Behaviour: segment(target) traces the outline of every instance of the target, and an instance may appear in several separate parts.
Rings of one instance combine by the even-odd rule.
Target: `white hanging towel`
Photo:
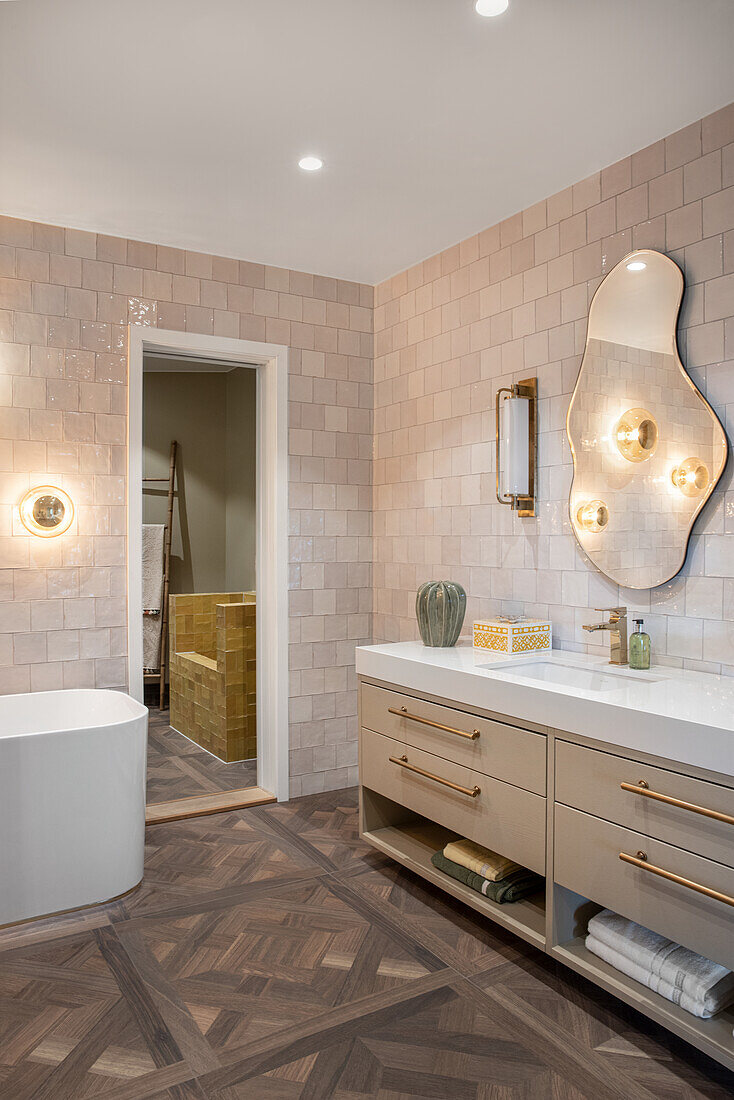
[[[160,644],[161,640],[164,548],[165,525],[144,523],[142,531],[142,584],[143,606],[143,660],[145,672],[159,671],[160,666]]]

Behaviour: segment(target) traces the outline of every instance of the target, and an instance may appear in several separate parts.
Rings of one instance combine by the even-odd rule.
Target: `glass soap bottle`
[[[629,639],[629,665],[631,669],[638,670],[648,670],[650,667],[651,644],[649,635],[642,630],[644,622],[642,619],[634,620],[635,628]]]

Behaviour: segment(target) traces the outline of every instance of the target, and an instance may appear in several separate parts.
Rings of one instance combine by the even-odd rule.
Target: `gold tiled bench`
[[[170,596],[170,690],[171,726],[222,760],[229,761],[254,758],[257,752],[256,733],[256,606],[255,593],[179,594]]]

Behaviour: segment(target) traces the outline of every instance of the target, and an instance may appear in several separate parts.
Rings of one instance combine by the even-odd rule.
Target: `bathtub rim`
[[[96,729],[101,730],[114,729],[149,717],[149,709],[126,692],[105,688],[62,688],[43,691],[15,693],[0,696],[0,723],[4,717],[2,713],[4,703],[19,699],[39,699],[51,696],[64,696],[77,695],[81,697],[93,696],[97,699],[101,696],[114,698],[117,704],[121,698],[125,700],[124,706],[129,706],[132,712],[117,716],[110,720],[100,715],[79,724],[59,721],[58,726],[40,723],[40,728],[20,732],[12,730],[6,732],[0,724],[0,742],[37,736],[70,734],[88,732]]]

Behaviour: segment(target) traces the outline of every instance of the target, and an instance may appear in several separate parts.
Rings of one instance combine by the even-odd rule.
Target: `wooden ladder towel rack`
[[[164,534],[163,579],[162,613],[161,622],[161,635],[159,657],[160,676],[159,681],[159,709],[163,709],[165,696],[165,682],[167,662],[167,646],[168,604],[170,581],[170,565],[176,466],[177,448],[177,441],[173,440],[170,447],[169,470],[168,478],[157,478],[143,477],[143,483],[158,482],[168,482],[167,506],[167,519]]]

